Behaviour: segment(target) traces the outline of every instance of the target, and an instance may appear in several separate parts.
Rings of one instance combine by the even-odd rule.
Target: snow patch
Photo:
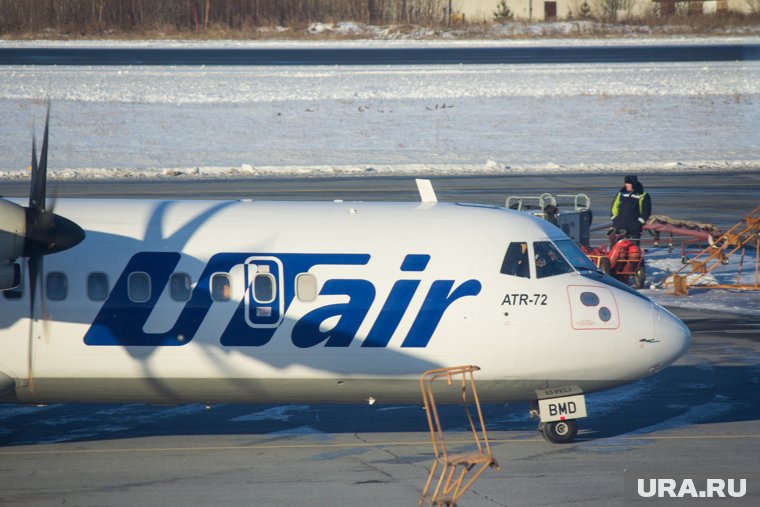
[[[303,411],[310,407],[303,405],[289,405],[276,407],[246,415],[240,416],[230,419],[230,422],[247,422],[268,420],[285,421],[289,421],[292,417],[292,413]]]

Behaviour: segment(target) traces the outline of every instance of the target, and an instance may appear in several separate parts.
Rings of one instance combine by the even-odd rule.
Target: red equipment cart
[[[625,237],[625,232],[609,234],[610,242],[610,247],[603,246],[591,249],[583,248],[584,252],[596,265],[601,271],[627,284],[633,279],[633,284],[636,289],[643,289],[646,279],[646,272],[644,260],[644,252],[638,241]]]

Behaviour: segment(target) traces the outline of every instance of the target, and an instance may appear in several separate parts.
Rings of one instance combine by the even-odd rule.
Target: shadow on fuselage
[[[245,237],[245,252],[217,254],[207,261],[182,252],[203,225],[232,205],[234,201],[211,203],[170,232],[168,214],[176,203],[172,201],[156,201],[140,238],[87,229],[85,241],[73,249],[51,257],[46,264],[47,271],[60,270],[81,278],[77,283],[82,293],[78,299],[46,302],[49,318],[53,322],[77,323],[84,325],[82,341],[96,352],[99,347],[118,347],[141,363],[142,375],[153,392],[170,401],[189,399],[173,389],[151,365],[151,357],[163,347],[182,347],[191,342],[209,352],[204,356],[218,371],[219,377],[238,382],[226,359],[231,355],[246,356],[280,369],[297,364],[327,372],[335,371],[341,375],[357,373],[382,374],[383,370],[373,371],[372,364],[350,358],[341,360],[337,369],[335,358],[325,354],[305,353],[282,353],[281,343],[269,344],[275,330],[246,328],[244,312],[246,294],[225,303],[215,303],[210,296],[209,280],[213,271],[230,272],[234,266],[240,266],[251,255],[278,255],[267,253],[268,236]],[[181,303],[183,310],[169,330],[158,333],[144,332],[145,324],[154,312],[171,274],[181,261],[182,272],[201,273],[190,301]],[[440,365],[389,348],[379,347],[374,357],[382,356],[384,364],[392,364],[394,374],[417,374]],[[311,260],[297,263],[301,269],[283,274],[286,290],[292,292],[294,276],[315,264],[342,264],[345,257],[357,257],[365,260],[352,260],[352,264],[366,264],[369,255],[353,254],[282,254]],[[215,304],[236,305],[237,327],[229,332],[232,326],[198,337],[194,336]],[[132,271],[153,273],[153,290],[149,301],[137,303],[128,298],[127,281]],[[337,350],[355,349],[361,345],[355,339],[355,328],[344,330],[339,322],[331,336],[322,337],[318,332],[307,347],[320,348],[332,341],[342,344]],[[29,294],[26,290],[23,298],[8,303],[0,314],[0,333],[29,316]],[[87,273],[105,272],[112,283],[106,301],[92,301],[85,297],[83,286]],[[286,316],[278,327],[288,331],[297,324]],[[224,333],[232,334],[236,344],[228,347]],[[39,332],[44,334],[56,326],[40,326]],[[45,351],[42,345],[34,353],[38,356]],[[249,372],[241,372],[240,377],[250,376]],[[110,227],[118,230],[118,223]]]

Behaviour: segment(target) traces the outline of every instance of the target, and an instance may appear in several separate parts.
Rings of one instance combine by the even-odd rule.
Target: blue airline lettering
[[[400,280],[395,283],[375,323],[369,332],[367,337],[362,344],[363,347],[386,347],[401,321],[420,283],[420,280]]]
[[[401,321],[420,283],[420,280],[399,280],[394,285],[375,323],[369,332],[367,337],[361,347],[386,347]],[[430,259],[430,255],[416,255],[410,254],[405,257],[400,269],[404,272],[420,272],[425,270]]]
[[[476,280],[468,280],[452,291],[455,282],[451,280],[438,280],[433,283],[409,332],[401,346],[406,347],[426,347],[447,308],[455,301],[460,298],[479,294],[482,285]]]
[[[349,295],[349,302],[324,306],[316,309],[303,316],[295,325],[292,332],[292,341],[297,347],[304,348],[312,347],[322,342],[328,347],[348,347],[354,338],[370,307],[375,297],[375,287],[367,280],[328,280],[320,291],[320,295]],[[325,332],[319,331],[320,324],[326,320],[336,316],[340,316],[339,322],[330,330]]]
[[[85,344],[93,346],[182,346],[192,341],[214,302],[210,296],[210,281],[212,273],[227,272],[254,256],[274,257],[281,261],[284,292],[282,296],[285,316],[295,296],[295,277],[319,265],[366,265],[370,259],[370,254],[291,254],[269,253],[222,253],[212,256],[200,277],[190,299],[184,306],[173,327],[163,333],[145,333],[144,327],[171,275],[182,257],[177,252],[140,252],[131,258],[84,337]],[[347,295],[349,302],[322,306],[307,313],[294,324],[291,335],[294,346],[308,348],[322,344],[326,347],[348,347],[353,341],[376,297],[376,288],[369,280],[353,279],[331,279],[324,282],[319,295]],[[482,285],[476,280],[468,280],[455,288],[453,280],[438,280],[433,282],[401,347],[426,347],[447,309],[458,299],[479,294]],[[406,280],[395,282],[377,318],[363,343],[362,347],[386,347],[406,312],[422,280]],[[221,345],[234,347],[267,345],[278,327],[251,327],[246,321],[244,296],[221,335]],[[152,280],[153,291],[148,301],[137,303],[128,298],[128,275],[139,271],[146,272]],[[412,254],[405,257],[401,267],[401,272],[420,272],[425,270],[430,259],[429,255]],[[336,316],[339,321],[328,331],[320,332],[320,324]]]

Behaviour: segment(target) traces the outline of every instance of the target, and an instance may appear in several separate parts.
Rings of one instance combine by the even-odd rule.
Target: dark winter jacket
[[[652,210],[651,205],[651,199],[649,194],[645,192],[643,186],[640,182],[636,181],[633,185],[633,192],[627,192],[624,185],[620,190],[613,201],[611,213],[613,220],[613,226],[617,229],[624,229],[629,232],[635,234],[641,232],[641,228],[649,218]]]

